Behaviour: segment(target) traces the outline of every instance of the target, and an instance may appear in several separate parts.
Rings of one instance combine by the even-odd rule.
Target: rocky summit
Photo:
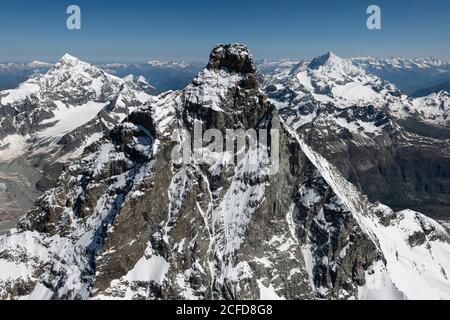
[[[250,53],[246,47],[242,45],[238,44],[232,45],[219,45],[212,50],[208,64],[207,69],[224,69],[231,72],[246,74],[256,72],[256,67],[253,61]]]
[[[388,114],[374,105],[361,111],[353,102],[391,94],[380,81],[360,73],[358,68],[340,64],[340,59],[330,54],[309,69],[307,63],[295,67],[297,80],[290,78],[261,87],[249,48],[234,44],[214,47],[207,65],[185,89],[161,94],[129,113],[124,120],[103,133],[102,137],[88,145],[80,155],[70,161],[55,186],[39,199],[33,208],[8,235],[0,237],[0,299],[378,299],[450,299],[450,242],[448,230],[436,221],[412,210],[396,211],[380,203],[371,203],[360,187],[349,182],[347,174],[301,129],[311,118],[330,117],[347,129],[334,131],[343,138],[354,135],[360,145],[379,134],[384,138],[399,128]],[[199,129],[204,132],[211,128],[225,134],[231,130],[245,132],[249,141],[255,140],[252,132],[268,132],[267,141],[278,141],[276,145],[259,140],[236,157],[211,151],[212,136],[198,146],[209,161],[182,161],[174,156],[189,136],[195,136]],[[349,85],[366,87],[364,96],[343,96],[339,87]],[[268,161],[251,162],[259,154],[272,154],[279,153],[276,171]],[[370,90],[365,84],[372,79],[376,82]],[[326,102],[333,95],[339,103]],[[324,84],[324,79],[333,79],[335,83]],[[331,138],[322,140],[325,149]]]

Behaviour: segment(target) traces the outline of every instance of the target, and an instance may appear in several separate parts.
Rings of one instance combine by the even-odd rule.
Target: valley
[[[37,182],[41,179],[42,175],[38,170],[28,163],[26,159],[18,158],[11,162],[4,163],[0,162],[0,208],[1,212],[0,221],[0,233],[2,234],[14,227],[18,219],[24,216],[26,212],[32,208],[34,203],[41,194],[36,187]]]

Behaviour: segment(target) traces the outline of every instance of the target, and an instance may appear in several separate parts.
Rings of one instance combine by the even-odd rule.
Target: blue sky
[[[378,56],[431,56],[450,59],[450,0],[386,0],[381,1],[351,0],[336,1],[314,0],[309,1],[293,0],[194,0],[190,1],[168,0],[130,0],[124,1],[88,0],[63,0],[17,1],[2,0],[0,10],[0,62],[40,60],[54,61],[67,52],[91,62],[144,62],[151,59],[201,61],[207,59],[210,49],[217,43],[241,42],[250,46],[256,58],[310,58],[331,50],[343,57],[366,55]],[[382,31],[371,31],[366,28],[366,9],[371,4],[378,4],[382,10]],[[82,12],[82,30],[70,31],[66,29],[66,8],[71,4],[80,5]]]

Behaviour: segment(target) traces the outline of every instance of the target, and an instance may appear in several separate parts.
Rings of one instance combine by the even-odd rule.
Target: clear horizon
[[[50,0],[35,1],[26,0],[19,2],[5,1],[0,12],[0,63],[36,61],[55,62],[65,53],[69,53],[85,61],[93,63],[144,63],[150,60],[200,62],[207,61],[210,50],[218,43],[244,43],[251,49],[256,60],[266,59],[271,60],[287,59],[296,60],[309,60],[331,50],[343,58],[364,56],[379,57],[430,57],[450,61],[450,44],[445,40],[450,30],[450,2],[442,0],[423,1],[417,0],[378,1],[358,0],[339,2],[329,0],[318,3],[296,0],[259,0],[215,2],[198,0],[193,3],[178,0],[145,2],[137,0],[129,0],[126,4],[101,0],[94,1],[80,0],[75,2],[63,0],[56,3]],[[366,25],[367,7],[375,3],[381,7],[382,30],[369,30]],[[81,9],[82,30],[71,30],[66,29],[67,7],[76,3]]]
[[[79,57],[70,53],[71,52],[66,52],[65,54],[69,54],[83,61],[88,63],[99,64],[122,64],[126,65],[137,64],[146,64],[151,61],[165,62],[170,63],[179,63],[183,62],[196,64],[207,63],[208,59],[208,54],[203,60],[163,59],[151,59],[140,61],[132,61],[134,62],[126,61],[123,62],[119,61],[100,61],[102,60],[94,61],[90,61]],[[340,57],[345,59],[358,58],[390,59],[391,58],[418,59],[435,59],[450,63],[450,59],[442,58],[431,56],[349,56],[345,57],[338,54],[333,50],[331,51]],[[276,61],[287,60],[296,62],[297,61],[309,61],[317,57],[319,57],[329,52],[330,51],[322,53],[310,58],[304,58],[300,57],[296,58],[274,58],[254,57],[254,60],[257,62],[264,60],[271,61]],[[52,61],[49,60],[45,61],[37,59],[22,61],[1,61],[0,59],[0,64],[6,64],[10,63],[15,64],[26,64],[34,62],[53,64],[57,63],[61,59],[64,53],[61,57]]]

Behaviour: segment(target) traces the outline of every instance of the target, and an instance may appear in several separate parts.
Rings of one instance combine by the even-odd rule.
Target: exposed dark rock
[[[247,47],[243,45],[238,44],[224,45],[220,44],[212,50],[207,68],[210,69],[224,69],[230,72],[245,74],[252,73],[256,73],[256,67],[252,59],[251,53]]]

